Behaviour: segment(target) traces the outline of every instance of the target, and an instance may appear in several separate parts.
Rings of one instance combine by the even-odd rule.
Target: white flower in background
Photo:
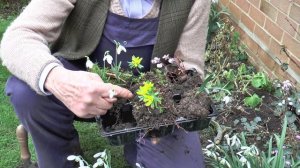
[[[240,139],[235,135],[231,138],[231,145],[229,146],[236,146],[237,148],[240,147],[241,143]]]
[[[290,103],[288,104],[292,106],[293,104],[293,102],[288,102]]]
[[[214,3],[218,3],[218,0],[211,0],[213,4]]]
[[[226,140],[228,146],[230,146],[231,142],[230,144],[230,138],[228,134],[225,134],[224,137]]]
[[[232,97],[228,96],[226,96],[223,98],[223,102],[226,104],[230,103],[232,101]]]
[[[171,64],[174,64],[176,62],[174,58],[171,58],[167,61]]]
[[[170,54],[167,54],[162,57],[162,58],[166,60],[168,60],[170,58],[169,55]]]
[[[142,166],[138,163],[136,163],[137,168],[145,168]]]
[[[115,96],[117,95],[115,91],[116,90],[111,89],[110,91],[109,89],[109,98],[111,99]],[[95,157],[95,156],[94,155],[94,157]]]
[[[113,60],[113,58],[110,54],[109,51],[106,51],[104,54],[103,60],[105,64],[105,61],[107,61],[107,63],[111,65]]]
[[[242,165],[243,167],[246,163],[247,167],[247,168],[251,168],[250,162],[243,156],[240,156],[242,157],[238,160],[242,163]]]
[[[116,52],[118,56],[122,51],[126,52],[127,51],[125,47],[118,42],[116,41],[114,41],[116,45]]]
[[[156,64],[160,63],[160,58],[156,57],[154,57],[151,61],[152,64]]]
[[[282,89],[285,91],[289,91],[293,86],[291,82],[292,81],[287,80],[283,81],[282,85],[283,83]]]
[[[80,156],[71,155],[67,157],[67,160],[72,161],[78,162],[79,163],[79,167],[77,168],[90,168],[85,160],[79,155]],[[85,165],[86,164],[88,165]]]
[[[163,66],[162,62],[161,64],[160,62],[158,65],[157,63],[157,68],[162,68]]]
[[[94,63],[90,60],[88,56],[84,56],[87,58],[86,65],[87,70],[88,69],[92,69],[94,65]]]
[[[283,104],[282,103],[278,103],[278,106],[283,106]]]
[[[221,164],[224,165],[225,165],[229,168],[231,168],[231,166],[228,161],[224,158],[219,158]]]

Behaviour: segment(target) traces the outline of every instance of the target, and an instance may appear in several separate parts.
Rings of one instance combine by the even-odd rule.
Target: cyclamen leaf
[[[259,105],[262,101],[262,99],[256,94],[252,95],[251,97],[247,97],[244,99],[244,103],[245,105],[250,107],[253,108],[254,108]]]

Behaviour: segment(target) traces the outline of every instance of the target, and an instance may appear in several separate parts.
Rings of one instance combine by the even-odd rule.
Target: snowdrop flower
[[[94,154],[95,155],[92,157],[96,158],[100,158],[98,157],[105,158],[107,157],[106,150],[102,151],[104,152],[101,152]]]
[[[246,163],[247,167],[247,168],[251,168],[251,166],[248,160],[243,156],[239,159],[242,164],[243,167]]]
[[[278,106],[282,106],[283,104],[282,103],[278,103]]]
[[[145,168],[142,166],[138,163],[136,163],[137,168]]]
[[[204,153],[207,157],[211,157],[215,159],[216,160],[217,160],[217,156],[215,152],[205,149],[204,148]]]
[[[288,102],[290,103],[288,104],[292,106],[293,104],[293,102]]]
[[[79,163],[79,167],[77,168],[89,168],[89,166],[87,166],[86,167],[85,162],[81,156],[79,156],[71,155],[67,157],[67,160],[72,161],[80,162]]]
[[[156,57],[154,57],[151,61],[152,64],[156,64],[160,63],[160,58]]]
[[[87,58],[86,65],[87,70],[88,69],[92,69],[94,65],[94,63],[90,60],[88,56],[84,56]]]
[[[296,139],[300,141],[300,135],[296,135]]]
[[[170,59],[169,58],[169,54],[165,55],[162,57],[162,58],[166,60]]]
[[[100,157],[98,160],[97,158],[97,162],[93,165],[93,168],[95,168],[99,166],[100,167],[101,165],[102,167],[104,163],[102,159]]]
[[[224,165],[225,165],[229,168],[231,168],[231,166],[228,161],[224,158],[221,158],[219,159],[221,164]]]
[[[163,66],[162,62],[161,64],[160,62],[158,65],[157,63],[157,68],[162,68]]]
[[[126,52],[127,51],[125,47],[118,42],[116,41],[114,41],[116,45],[116,52],[118,56],[122,51]]]
[[[282,100],[282,104],[285,104],[285,100]]]
[[[171,58],[167,61],[171,64],[174,64],[176,62],[174,58]]]
[[[113,60],[113,58],[110,54],[109,51],[106,51],[104,54],[103,60],[105,64],[105,61],[107,61],[107,63],[111,65]]]
[[[110,91],[109,89],[109,98],[111,99],[115,96],[117,95],[115,91],[116,90],[111,89]],[[101,152],[100,151],[100,153],[101,153]],[[102,151],[102,153],[103,153],[103,152]],[[99,154],[99,153],[98,152],[98,154]],[[95,157],[95,156],[94,155],[94,157]],[[101,157],[102,157],[102,156],[101,155]]]
[[[223,98],[223,102],[226,104],[230,103],[232,100],[233,99],[229,96],[226,96]]]
[[[239,147],[241,144],[240,140],[235,134],[231,139],[232,141],[230,146],[234,146]]]
[[[218,0],[212,0],[212,3],[218,3]]]

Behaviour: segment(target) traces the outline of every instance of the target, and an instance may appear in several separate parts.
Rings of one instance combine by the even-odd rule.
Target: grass
[[[0,111],[1,115],[0,120],[0,136],[1,134],[0,143],[0,167],[17,167],[20,163],[20,158],[18,142],[15,134],[15,130],[19,123],[17,118],[11,105],[10,105],[8,97],[4,94],[5,85],[6,81],[10,74],[5,67],[0,65]],[[96,123],[88,123],[76,122],[75,125],[79,133],[81,143],[84,154],[86,159],[92,164],[94,163],[93,154],[107,149],[111,151],[112,159],[112,167],[117,168],[123,168],[127,166],[123,158],[123,153],[122,146],[118,147],[110,146],[108,142],[105,138],[101,138],[99,134],[99,129]],[[2,35],[8,25],[10,24],[14,17],[9,17],[5,19],[0,17],[0,40],[2,37]],[[32,160],[37,160],[34,153],[34,149],[31,138],[29,144],[30,150],[32,154]]]

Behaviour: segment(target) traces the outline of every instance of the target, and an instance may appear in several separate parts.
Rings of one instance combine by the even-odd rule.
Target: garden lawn
[[[1,64],[0,66],[0,129],[0,167],[17,167],[20,163],[19,147],[15,133],[15,130],[19,123],[18,119],[17,119],[12,107],[7,96],[5,96],[4,90],[6,81],[10,74]],[[99,134],[99,129],[96,123],[88,123],[76,122],[75,126],[78,130],[83,151],[84,151],[84,158],[90,162],[90,165],[94,163],[93,155],[98,152],[108,149],[111,153],[112,157],[112,168],[122,168],[127,167],[123,158],[123,148],[110,146],[105,138],[101,138]],[[0,40],[3,33],[14,17],[8,17],[4,19],[0,17]],[[34,149],[30,138],[29,144],[32,155],[33,155],[32,160],[36,160]]]

